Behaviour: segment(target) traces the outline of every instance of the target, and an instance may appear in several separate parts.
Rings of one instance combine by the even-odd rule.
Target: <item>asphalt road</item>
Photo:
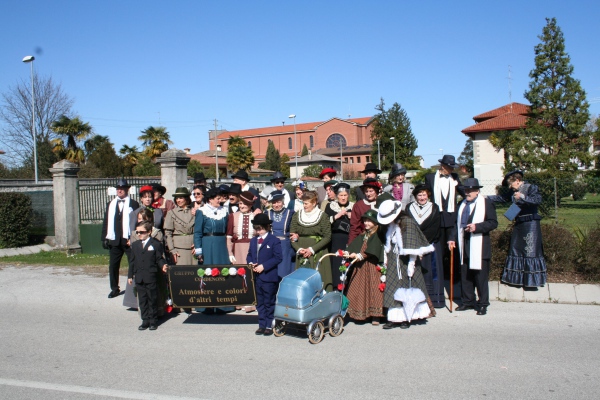
[[[600,306],[493,302],[486,316],[476,316],[474,312],[452,313],[441,309],[437,317],[405,330],[395,329],[388,331],[369,325],[348,324],[340,337],[326,337],[320,344],[311,345],[303,332],[278,338],[255,336],[257,315],[238,312],[222,316],[180,315],[163,322],[157,331],[138,331],[139,316],[122,306],[122,298],[108,299],[108,278],[69,274],[62,269],[6,267],[0,271],[0,398],[5,399],[178,399],[187,398],[210,399],[313,399],[317,398],[364,399],[378,398],[433,399],[483,398],[488,399],[596,399],[600,388]]]

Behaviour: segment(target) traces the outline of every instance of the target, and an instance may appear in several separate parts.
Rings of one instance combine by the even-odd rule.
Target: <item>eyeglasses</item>
[[[140,235],[141,234],[147,234],[148,232],[149,231],[144,231],[146,230],[142,231],[136,230],[136,234]]]
[[[200,196],[203,194],[200,192],[194,192],[193,195],[196,196]]]
[[[274,184],[284,184],[284,181],[275,181]]]

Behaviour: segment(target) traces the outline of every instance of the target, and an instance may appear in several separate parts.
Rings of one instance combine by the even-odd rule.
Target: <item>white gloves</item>
[[[229,259],[232,264],[235,264],[236,263],[236,259],[232,254],[231,256],[230,254]]]

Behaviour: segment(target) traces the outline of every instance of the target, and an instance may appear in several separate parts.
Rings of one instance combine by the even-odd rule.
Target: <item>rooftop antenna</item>
[[[508,65],[508,80],[509,98],[510,110],[511,114],[513,110],[512,99],[512,95],[511,86],[512,82],[511,71],[511,65]]]

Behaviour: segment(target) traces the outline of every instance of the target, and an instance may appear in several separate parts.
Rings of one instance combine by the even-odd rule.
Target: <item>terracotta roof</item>
[[[371,153],[373,146],[370,144],[364,144],[366,145],[351,146],[347,146],[343,148],[343,155],[352,154],[358,154]],[[339,147],[333,147],[329,148],[322,148],[313,151],[313,155],[319,154],[328,155],[339,155],[340,151],[339,152]]]
[[[507,130],[516,130],[525,127],[528,117],[523,115],[519,115],[512,113],[505,113],[505,114],[489,119],[466,128],[461,133],[468,134],[482,132],[487,132]]]
[[[481,122],[484,120],[492,118],[497,117],[504,114],[511,113],[519,115],[528,115],[530,111],[530,106],[523,104],[514,102],[509,104],[508,104],[490,111],[477,115],[473,119],[477,122]]]
[[[267,134],[287,134],[294,133],[294,124],[292,123],[288,125],[267,127],[232,131],[224,131],[217,136],[222,139],[228,138],[231,136],[236,136],[245,137],[262,135]],[[343,119],[337,118],[333,118],[327,121],[312,122],[306,123],[296,123],[296,132],[314,131],[318,126],[334,119],[338,119],[342,121],[346,121],[360,125],[364,125],[372,119],[372,117],[362,117],[364,118]]]
[[[306,162],[316,163],[317,161],[330,162],[338,163],[341,161],[338,159],[334,158],[323,155],[313,154],[309,160],[309,156],[306,156],[298,157],[298,161],[299,163]],[[288,164],[295,164],[296,159],[295,158],[291,158],[291,160],[285,163]]]
[[[190,154],[189,156],[191,160],[195,160],[199,162],[203,165],[212,165],[216,164],[216,161],[214,155],[212,157],[210,156],[201,155],[201,153],[196,153],[198,154]],[[221,164],[225,166],[227,163],[226,158],[226,154],[222,156],[220,151],[219,154],[219,164]]]

